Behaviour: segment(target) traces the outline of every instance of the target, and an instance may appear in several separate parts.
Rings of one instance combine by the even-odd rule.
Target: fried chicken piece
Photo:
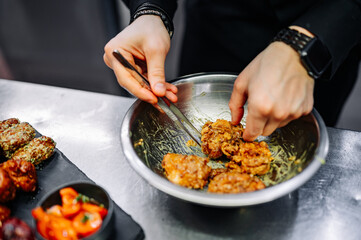
[[[0,167],[0,203],[4,203],[14,199],[16,195],[16,188],[14,184],[6,171]]]
[[[265,187],[264,183],[256,177],[245,173],[241,173],[236,171],[227,171],[216,176],[211,180],[208,186],[208,192],[217,193],[240,193],[256,191],[257,190],[264,189]]]
[[[36,170],[34,165],[30,162],[23,160],[9,160],[0,165],[5,171],[6,171],[13,182],[16,188],[24,191],[27,192],[35,191],[36,188],[37,176]]]
[[[3,222],[10,217],[11,212],[9,208],[5,206],[0,204],[0,229],[1,227]]]
[[[228,121],[219,119],[215,122],[209,122],[211,121],[206,122],[202,128],[201,134],[202,134],[201,140],[202,142],[202,151],[210,158],[215,159],[221,157],[223,154],[222,150],[222,146],[224,143],[237,142],[241,140],[243,132],[243,128],[242,125],[233,125]]]
[[[222,173],[229,172],[229,171],[233,171],[241,173],[244,173],[244,171],[241,167],[241,166],[234,162],[230,161],[230,162],[225,163],[225,167],[227,168],[220,168],[212,169],[210,174],[209,179],[213,179],[216,176]]]
[[[38,138],[35,138],[28,143],[28,144],[21,148],[15,151],[11,159],[16,160],[23,160],[28,161],[36,165],[49,158],[54,152],[56,144],[50,137],[44,136],[42,136]]]
[[[269,149],[267,143],[262,141],[263,142],[247,142],[241,143],[238,147],[238,149],[233,156],[232,155],[230,160],[240,165],[244,172],[255,175],[263,175],[267,173],[270,168],[270,164],[273,158]]]
[[[30,142],[35,136],[35,129],[29,124],[25,122],[19,124],[17,124],[7,129],[0,134],[0,146],[2,149],[4,153],[6,158],[11,158],[12,155],[16,150]]]
[[[215,177],[220,174],[228,171],[228,169],[224,168],[214,168],[216,169],[212,169],[209,176],[209,179],[213,179]]]
[[[162,167],[164,168],[166,176],[170,181],[174,183],[188,188],[201,189],[207,184],[209,175],[211,171],[211,167],[208,166],[209,159],[192,155],[186,155],[171,153],[169,153],[164,156],[162,163]]]
[[[231,171],[235,171],[241,173],[245,173],[245,172],[242,168],[241,166],[236,163],[232,161],[229,162],[225,164],[227,170]]]
[[[9,119],[5,119],[7,120],[0,121],[0,134],[7,129],[15,125],[20,123],[21,122],[17,119],[15,118],[11,118]]]

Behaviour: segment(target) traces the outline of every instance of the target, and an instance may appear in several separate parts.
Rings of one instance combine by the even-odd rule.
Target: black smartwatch
[[[317,79],[321,77],[323,73],[327,70],[331,63],[332,58],[326,46],[316,37],[310,37],[293,29],[285,28],[279,32],[273,40],[274,41],[282,41],[290,46],[299,53],[301,62],[306,69],[308,73],[312,78]]]

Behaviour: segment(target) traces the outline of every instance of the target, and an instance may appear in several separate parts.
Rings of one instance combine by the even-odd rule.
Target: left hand
[[[285,126],[291,121],[311,112],[313,105],[313,98],[314,80],[308,74],[306,70],[300,62],[300,58],[297,52],[289,46],[282,42],[273,42],[263,51],[240,73],[235,82],[229,105],[231,112],[233,124],[238,124],[242,118],[244,111],[243,107],[246,101],[248,101],[248,114],[246,118],[246,127],[243,136],[244,140],[249,141],[253,141],[260,135],[268,136],[277,128]]]

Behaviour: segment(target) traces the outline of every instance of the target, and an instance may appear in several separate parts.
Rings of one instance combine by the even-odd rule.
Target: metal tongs
[[[171,113],[176,117],[180,124],[179,125],[200,147],[201,145],[201,134],[186,117],[168,98],[164,97],[158,97],[158,101],[160,100],[164,102],[164,106],[170,111],[164,111],[167,109],[161,109],[173,120],[172,116],[169,116]],[[114,50],[113,53],[114,56],[124,67],[133,71],[138,75],[139,75],[142,80],[144,84],[141,84],[142,86],[147,88],[147,89],[151,90],[151,88],[148,80],[131,65],[123,56],[118,50]]]

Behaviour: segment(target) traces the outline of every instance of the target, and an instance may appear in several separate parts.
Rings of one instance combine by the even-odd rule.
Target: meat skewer
[[[17,119],[15,118],[11,118],[6,120],[0,121],[0,134],[7,129],[15,125],[20,123],[21,122]]]
[[[35,136],[35,129],[29,124],[25,122],[24,122],[17,124],[7,129],[0,134],[0,146],[6,158],[11,158],[12,155],[16,150],[30,142]]]
[[[24,160],[32,163],[35,165],[37,165],[43,161],[49,158],[54,152],[56,144],[50,137],[44,136],[40,136],[42,137],[32,139],[28,144],[14,152],[11,159],[14,160]]]

